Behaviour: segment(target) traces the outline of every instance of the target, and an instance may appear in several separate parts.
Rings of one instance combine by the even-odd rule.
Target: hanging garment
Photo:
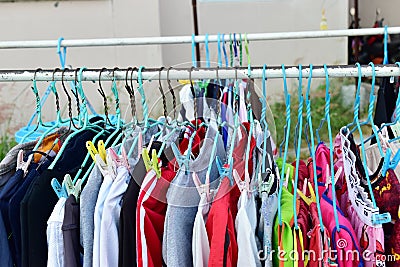
[[[323,191],[320,201],[323,223],[325,227],[326,227],[330,237],[332,250],[335,251],[337,256],[334,260],[340,266],[363,266],[362,253],[354,231],[349,221],[339,207],[338,203],[336,203],[337,207],[338,218],[339,224],[339,232],[335,223],[334,216],[333,203],[331,195],[331,184],[329,186],[324,193]],[[356,256],[353,257],[345,256],[351,253],[356,253]],[[320,190],[322,191],[324,187],[320,186]]]
[[[393,121],[392,118],[396,106],[397,92],[395,89],[395,84],[390,82],[390,77],[383,77],[381,81],[378,93],[377,101],[374,118],[374,125],[381,127],[381,123],[388,123]],[[391,135],[390,138],[394,138]]]
[[[80,225],[82,236],[82,244],[84,252],[83,261],[83,267],[89,267],[93,266],[93,256],[94,222],[94,213],[97,200],[99,192],[102,182],[103,178],[99,167],[95,164],[89,176],[86,184],[81,193],[80,198]]]
[[[374,224],[372,220],[374,214],[379,215],[379,210],[373,208],[372,202],[369,198],[368,195],[360,185],[360,179],[356,170],[356,158],[350,147],[350,139],[349,141],[341,130],[335,141],[335,154],[338,160],[335,164],[338,167],[344,168],[344,177],[338,179],[345,179],[344,183],[341,181],[341,189],[337,196],[342,210],[350,221],[356,234],[359,243],[361,247],[360,248],[363,253],[365,266],[384,266],[385,262],[381,260],[384,252],[384,236],[382,226],[381,224]],[[337,139],[340,139],[340,147],[337,149]]]
[[[137,201],[143,180],[146,175],[146,169],[142,157],[140,157],[138,162],[132,172],[132,178],[131,178],[127,189],[124,195],[120,214],[119,235],[119,261],[118,266],[121,267],[137,266],[136,245],[136,223]]]
[[[176,173],[172,170],[164,167],[165,168],[161,168],[161,177],[157,178],[156,173],[152,170],[146,174],[139,194],[136,214],[137,228],[137,259],[139,267],[146,266],[163,266],[162,251],[163,236],[165,216],[167,208],[166,194],[168,190],[169,185],[174,178]]]
[[[3,159],[0,163],[0,193],[4,186],[8,181],[13,174],[15,173],[17,165],[17,156],[20,150],[23,150],[24,155],[25,155],[33,149],[36,144],[36,141],[15,145],[10,151],[9,150]]]
[[[230,185],[230,179],[226,177],[222,179],[222,180],[217,193],[212,204],[206,224],[207,233],[210,244],[210,252],[208,266],[213,267],[219,266],[230,267],[237,266],[238,248],[236,239],[233,214],[230,208],[233,188]]]
[[[205,224],[207,220],[211,202],[210,204],[207,199],[207,195],[204,191],[200,196],[200,200],[197,213],[195,218],[193,230],[192,244],[193,266],[196,267],[204,267],[208,266],[210,250],[210,246],[208,238]]]
[[[331,266],[336,264],[331,261],[330,258],[332,251],[330,247],[330,240],[328,236],[327,228],[323,225],[320,224],[317,203],[313,201],[310,205],[310,215],[312,223],[311,224],[311,230],[306,234],[309,236],[310,244],[309,243],[310,250],[315,253],[310,253],[310,257],[308,259],[308,266],[312,267]],[[309,172],[310,179],[309,181],[311,184],[313,189],[316,188],[314,182],[313,160],[310,157],[307,165]]]
[[[310,208],[300,197],[297,201],[297,205],[298,209],[297,214],[297,219],[299,228],[296,233],[297,235],[297,250],[299,257],[299,261],[297,261],[297,266],[302,267],[307,266],[307,259],[302,257],[303,253],[309,250],[309,242],[310,244],[308,233],[311,229],[311,225]],[[309,189],[307,185],[305,185],[305,180],[309,181],[309,175],[307,166],[304,161],[300,160],[298,168],[298,188],[302,191],[303,188],[306,188],[305,193],[306,197],[311,197]],[[295,167],[296,161],[291,164]]]
[[[103,177],[103,181],[101,186],[99,192],[94,212],[94,227],[93,250],[93,266],[97,267],[101,267],[101,257],[106,255],[101,255],[101,232],[102,234],[101,228],[101,224],[104,208],[104,203],[109,193],[114,180],[116,176],[114,172],[109,169],[105,163],[100,163],[98,157],[96,163],[102,173]]]
[[[257,224],[256,206],[254,196],[252,192],[248,192],[245,188],[241,193],[238,205],[239,207],[235,222],[235,226],[237,235],[238,251],[238,266],[254,266],[261,267],[261,264],[259,254],[259,250],[257,246],[255,233]]]
[[[169,187],[167,194],[167,200],[168,206],[165,219],[163,241],[163,247],[162,251],[164,262],[169,266],[192,266],[193,262],[192,251],[191,247],[192,241],[194,220],[197,212],[197,209],[200,198],[198,194],[190,172],[196,172],[201,182],[205,183],[205,176],[210,160],[213,144],[217,131],[211,127],[208,128],[198,156],[193,160],[187,162],[189,169],[181,167]],[[219,184],[217,167],[214,160],[210,174],[210,188],[215,189]],[[222,140],[218,140],[216,154],[222,161],[225,161],[225,151]],[[200,147],[200,143],[197,144],[193,143],[193,149]]]
[[[293,196],[285,186],[282,190],[282,194],[280,203],[281,205],[282,224],[280,224],[278,216],[275,217],[273,239],[273,249],[275,252],[273,255],[273,262],[274,266],[286,267],[293,266],[293,259],[290,255],[290,252],[294,250],[293,225],[293,216],[294,212],[293,207]]]
[[[21,216],[22,250],[22,266],[45,266],[47,261],[46,224],[57,201],[57,197],[50,185],[50,181],[55,177],[61,183],[64,176],[68,173],[74,176],[79,169],[87,152],[83,149],[87,140],[92,140],[95,135],[93,131],[88,130],[83,132],[79,135],[75,136],[69,141],[71,145],[67,146],[59,160],[52,170],[47,169],[31,183],[30,187],[21,203]]]
[[[274,219],[277,211],[278,205],[278,192],[275,190],[274,194],[269,195],[265,192],[262,193],[262,204],[261,209],[262,223],[261,227],[263,228],[263,246],[265,263],[265,267],[273,267],[272,257],[273,253],[272,251],[273,247],[272,248],[273,225]]]
[[[0,265],[6,267],[12,267],[14,263],[13,264],[13,260],[11,256],[11,251],[10,251],[8,242],[7,238],[8,238],[6,229],[3,222],[2,214],[0,212],[0,248],[1,246],[0,253]]]
[[[400,266],[400,261],[397,255],[400,255],[400,221],[398,213],[399,209],[400,201],[400,184],[397,177],[393,170],[389,169],[386,175],[382,181],[373,189],[374,194],[377,205],[382,212],[389,212],[392,217],[393,225],[390,223],[384,225],[385,233],[387,236],[385,238],[385,249],[386,255],[396,255],[396,262],[388,261],[387,264],[389,266]]]
[[[62,226],[64,218],[65,204],[66,198],[62,196],[58,201],[54,208],[52,213],[47,222],[47,232],[46,230],[48,249],[48,256],[47,267],[64,267],[64,244]]]
[[[25,177],[22,183],[9,201],[9,218],[12,231],[9,241],[14,242],[14,247],[15,255],[13,256],[16,266],[22,266],[22,247],[21,220],[20,205],[32,182],[40,176],[49,166],[52,162],[53,158],[48,158],[49,160],[41,164],[31,163],[28,169],[28,173]]]
[[[70,195],[66,200],[65,204],[64,217],[62,228],[63,233],[64,253],[64,267],[77,267],[81,266],[81,259],[80,255],[82,251],[81,252],[80,245],[80,236],[79,229],[80,225],[79,218],[79,206],[74,195]]]

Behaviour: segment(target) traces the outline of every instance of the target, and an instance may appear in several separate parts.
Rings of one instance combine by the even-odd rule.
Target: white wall
[[[193,29],[191,0],[168,0],[150,1],[128,0],[93,0],[91,1],[67,1],[55,2],[51,1],[0,3],[0,40],[29,40],[56,39],[62,35],[65,39],[154,36],[190,35]],[[244,33],[315,30],[319,29],[322,7],[326,8],[329,29],[342,29],[347,28],[348,1],[336,0],[317,1],[313,0],[288,0],[282,1],[275,0],[264,2],[228,3],[198,3],[198,10],[200,34],[239,32]],[[140,46],[100,48],[68,48],[67,63],[75,67],[85,66],[90,68],[140,66],[167,66],[191,62],[191,45],[167,45],[165,46]],[[266,64],[270,65],[317,64],[347,63],[347,38],[335,38],[333,39],[256,42],[250,42],[251,63],[255,65]],[[0,125],[7,125],[10,118],[11,131],[26,123],[34,109],[34,100],[29,83],[0,83]],[[55,49],[0,50],[0,69],[16,69],[53,68],[60,65]],[[89,98],[101,112],[101,99],[94,89],[95,85],[85,84],[85,88]],[[276,96],[283,90],[280,82],[269,82],[269,91]],[[54,101],[49,101],[44,110],[47,119],[54,118]],[[150,100],[158,99],[158,92],[154,93],[155,82],[146,87]],[[216,62],[217,56],[215,45],[210,45],[211,59]],[[121,86],[121,98],[128,98]],[[44,91],[46,84],[39,84],[40,92]],[[104,87],[110,92],[108,83],[104,83]],[[202,51],[204,60],[204,45]]]
[[[400,26],[400,17],[398,13],[400,6],[400,2],[396,0],[384,0],[386,1],[378,0],[359,0],[359,11],[360,23],[360,27],[365,28],[372,27],[376,19],[376,11],[379,7],[380,11],[381,9],[380,18],[385,18],[384,23],[390,26]],[[350,1],[350,6],[353,6],[353,0]]]

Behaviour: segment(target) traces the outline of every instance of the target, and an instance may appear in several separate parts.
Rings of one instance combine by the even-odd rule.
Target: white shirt
[[[210,207],[209,203],[207,203],[206,193],[202,193],[200,197],[201,197],[194,223],[193,232],[192,244],[193,266],[196,267],[207,267],[209,258],[210,251],[210,247],[205,225],[206,220]]]
[[[130,175],[126,167],[120,166],[117,170],[117,176],[113,182],[104,203],[103,213],[101,218],[100,239],[100,266],[118,266],[119,244],[118,234],[121,205],[121,199],[127,188],[130,180]]]
[[[103,213],[104,203],[110,191],[113,181],[113,174],[109,172],[104,170],[104,166],[100,166],[100,164],[98,165],[104,176],[104,179],[99,191],[94,213],[94,228],[93,251],[93,267],[100,267],[100,246],[101,224],[101,220]]]
[[[64,250],[63,237],[62,226],[64,218],[64,214],[66,198],[63,197],[58,200],[47,222],[47,238],[48,252],[48,256],[47,267],[64,267]]]
[[[237,216],[235,222],[235,226],[237,234],[238,254],[238,259],[237,266],[261,267],[261,263],[259,257],[258,250],[255,237],[255,230],[257,225],[256,208],[255,202],[253,194],[250,194],[250,198],[247,190],[243,190],[240,197],[238,205],[238,211]]]

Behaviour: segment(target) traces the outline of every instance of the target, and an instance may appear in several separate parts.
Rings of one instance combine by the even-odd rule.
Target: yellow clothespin
[[[92,141],[87,141],[86,143],[86,147],[92,158],[95,163],[96,161],[95,155],[98,154],[99,154],[98,151],[94,145]]]
[[[147,171],[149,171],[151,168],[151,163],[152,165],[149,155],[148,150],[145,146],[145,148],[143,148],[142,152],[142,156],[146,170]]]
[[[178,80],[179,83],[183,85],[185,85],[190,84],[190,81],[188,80]]]
[[[309,197],[306,196],[303,192],[298,189],[297,190],[298,194],[306,203],[306,204],[310,206],[312,202],[313,203],[316,203],[316,196],[313,188],[312,187],[311,183],[308,182],[307,181],[311,196]]]
[[[156,150],[154,148],[152,151],[152,168],[155,172],[156,173],[156,177],[159,178],[161,177],[161,171],[160,164],[158,159]]]
[[[106,159],[107,155],[105,147],[104,142],[103,140],[99,140],[98,144],[98,148],[96,148],[92,141],[87,141],[86,143],[86,147],[92,158],[94,162],[96,162],[96,158],[95,155],[98,154],[105,163],[107,163]]]
[[[106,162],[107,153],[106,152],[105,145],[103,140],[99,140],[98,145],[98,153],[103,160],[104,161]]]

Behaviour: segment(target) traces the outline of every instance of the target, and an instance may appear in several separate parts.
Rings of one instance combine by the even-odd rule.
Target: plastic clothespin
[[[75,185],[74,184],[70,175],[68,174],[67,173],[64,177],[63,186],[65,189],[67,193],[67,196],[74,195],[76,200],[78,200],[81,192],[82,186],[82,179],[78,179]]]
[[[51,185],[54,191],[58,197],[58,198],[62,198],[62,197],[66,198],[68,197],[67,192],[64,187],[60,185],[60,184],[56,178],[53,178],[51,181]]]
[[[238,173],[236,169],[233,169],[233,176],[236,183],[238,187],[241,192],[244,190],[245,190],[249,191],[250,189],[249,183],[249,179],[246,178],[246,173],[248,172],[245,172],[245,177],[244,181],[242,180]]]
[[[86,143],[86,147],[92,158],[95,163],[96,159],[95,155],[98,154],[99,154],[103,161],[106,162],[106,151],[105,147],[104,142],[103,140],[99,140],[98,144],[98,148],[96,148],[92,141],[87,141]]]
[[[259,191],[260,193],[265,192],[268,194],[270,191],[273,185],[275,179],[275,175],[272,173],[271,169],[268,168],[266,171],[266,175],[262,181],[260,182],[259,187]]]
[[[206,195],[207,202],[210,202],[211,200],[210,188],[209,183],[209,176],[210,175],[206,174],[206,180],[205,184],[202,184],[196,172],[193,172],[192,175],[193,182],[195,183],[197,191],[198,191],[199,195],[202,195],[204,192]]]
[[[230,169],[230,165],[228,164],[223,164],[219,156],[216,156],[216,163],[220,176],[225,177],[229,177]]]
[[[27,174],[28,170],[28,168],[30,164],[33,159],[33,154],[29,155],[27,160],[25,163],[23,156],[24,158],[24,152],[23,150],[19,150],[17,157],[17,170],[21,169],[24,173],[24,177]]]
[[[307,181],[307,183],[310,193],[310,197],[307,197],[303,192],[298,189],[297,188],[297,192],[301,198],[305,201],[307,205],[311,205],[312,203],[316,203],[316,196],[313,188],[310,182]]]
[[[172,142],[171,147],[177,162],[180,168],[184,168],[187,173],[189,165],[188,164],[186,156],[181,154],[176,144]]]
[[[158,158],[157,155],[157,153],[155,149],[153,149],[152,152],[152,157],[151,161],[152,165],[151,166],[154,171],[155,171],[157,179],[161,177],[161,163]]]

